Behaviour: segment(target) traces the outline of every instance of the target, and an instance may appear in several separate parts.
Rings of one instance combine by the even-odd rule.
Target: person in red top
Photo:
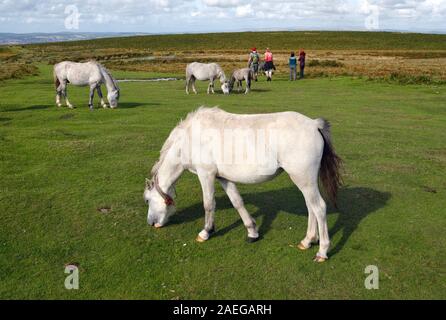
[[[275,71],[275,67],[273,61],[273,55],[270,50],[271,49],[267,48],[265,53],[264,62],[264,70],[266,74],[267,78],[267,81],[272,81],[272,75],[274,69]]]
[[[299,79],[303,79],[304,78],[304,74],[305,64],[306,54],[304,50],[302,49],[300,49],[298,61],[299,61],[300,72],[300,76]]]

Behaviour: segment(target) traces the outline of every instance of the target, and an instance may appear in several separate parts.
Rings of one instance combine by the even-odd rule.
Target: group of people
[[[260,56],[256,48],[252,48],[250,53],[248,62],[248,66],[253,72],[254,76],[254,80],[257,81],[257,76],[260,68],[264,71],[267,77],[267,81],[272,81],[272,76],[273,70],[277,70],[274,65],[273,55],[270,49],[271,48],[267,48],[264,56],[264,61],[261,65]],[[305,66],[306,54],[304,50],[300,49],[298,57],[297,58],[295,52],[291,52],[289,60],[290,76],[290,81],[295,81],[297,78],[297,65],[299,65],[299,79],[303,79]]]

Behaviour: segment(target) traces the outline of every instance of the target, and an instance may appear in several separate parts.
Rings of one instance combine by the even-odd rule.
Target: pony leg
[[[56,91],[56,104],[58,107],[62,107],[61,101],[62,89],[61,85],[60,84]]]
[[[308,184],[301,184],[296,176],[291,176],[291,178],[295,184],[299,187],[304,196],[309,213],[309,223],[306,238],[297,246],[301,249],[306,249],[310,247],[312,243],[318,242],[317,232],[319,232],[320,244],[319,250],[314,260],[317,262],[323,262],[328,259],[327,253],[330,246],[330,241],[328,232],[328,228],[326,216],[326,203],[320,194],[317,182]]]
[[[215,216],[215,186],[214,187],[215,180],[215,176],[207,172],[197,172],[202,187],[203,195],[203,202],[205,213],[205,225],[203,230],[199,234],[196,239],[197,242],[204,242],[208,240],[210,236],[215,230],[214,220]]]
[[[68,107],[68,108],[72,109],[75,107],[69,102],[67,92],[67,85],[68,84],[64,83],[62,91],[62,95],[64,96],[65,102]]]
[[[229,181],[224,179],[219,179],[219,181],[234,207],[238,212],[248,232],[248,242],[254,242],[258,240],[259,236],[255,220],[248,212],[245,207],[243,200],[240,195],[235,183]]]
[[[90,87],[89,104],[90,111],[91,110],[93,110],[93,103],[94,97],[94,93],[96,89],[96,85],[93,85],[91,86]]]
[[[97,89],[98,96],[100,97],[100,103],[103,108],[107,108],[108,107],[103,98],[102,89],[101,91],[101,87],[99,84],[96,89]]]
[[[248,94],[250,91],[251,81],[250,76],[249,76],[245,78],[246,83],[246,87],[245,94]]]
[[[194,94],[197,94],[197,91],[195,85],[195,79],[192,79],[192,87]]]
[[[191,78],[187,77],[186,82],[186,94],[190,95],[189,94],[189,89],[190,83],[190,79]]]
[[[60,103],[60,98],[62,95],[62,93],[64,89],[62,84],[63,83],[58,80],[59,81],[59,85],[56,89],[56,104],[58,107],[62,107],[62,103]]]

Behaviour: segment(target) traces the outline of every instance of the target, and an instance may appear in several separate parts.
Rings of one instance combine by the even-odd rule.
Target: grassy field
[[[0,86],[0,187],[0,298],[77,299],[94,298],[203,299],[318,299],[446,298],[445,232],[446,181],[444,177],[446,166],[446,92],[444,86],[424,85],[400,85],[343,77],[312,79],[292,83],[280,77],[268,84],[263,77],[250,95],[205,95],[205,83],[200,84],[200,95],[185,96],[183,82],[141,83],[121,83],[122,95],[119,109],[87,111],[87,89],[69,87],[70,100],[79,108],[75,110],[55,108],[50,66],[40,65],[40,75],[2,82]],[[166,228],[155,230],[146,224],[147,208],[142,199],[144,183],[165,139],[179,120],[201,105],[218,106],[230,112],[253,113],[294,110],[312,117],[325,117],[332,122],[335,147],[345,162],[344,186],[340,193],[338,210],[329,207],[328,221],[332,244],[329,261],[322,265],[311,261],[318,248],[301,253],[295,247],[305,234],[307,222],[306,208],[302,196],[285,174],[266,184],[240,187],[248,209],[257,219],[263,239],[255,244],[247,244],[245,228],[222,191],[218,188],[216,221],[218,233],[206,243],[199,244],[194,241],[204,222],[200,185],[196,177],[188,173],[181,178],[177,187],[178,212]],[[69,291],[64,288],[65,264],[78,264],[80,271],[80,291]],[[377,265],[380,273],[380,290],[366,290],[364,269],[369,265]],[[122,72],[114,72],[119,77],[149,77],[155,74]],[[107,207],[112,209],[104,214],[99,209]]]
[[[446,84],[446,35],[381,32],[338,32],[302,31],[300,32],[258,32],[148,36],[104,39],[97,40],[20,46],[0,47],[0,80],[35,73],[31,66],[39,63],[52,64],[65,60],[84,61],[94,58],[114,70],[131,71],[183,73],[185,64],[192,61],[211,62],[218,61],[227,71],[246,66],[249,51],[254,45],[262,54],[267,47],[272,48],[279,73],[287,72],[290,51],[298,51],[301,47],[306,50],[308,59],[307,76],[311,78],[318,78],[336,76],[351,76],[383,80],[387,82],[411,84]]]

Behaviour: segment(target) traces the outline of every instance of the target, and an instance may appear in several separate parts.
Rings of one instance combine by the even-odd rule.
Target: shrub
[[[37,67],[31,64],[19,64],[13,63],[15,64],[4,64],[0,65],[0,81],[11,79],[18,79],[31,75],[38,75],[39,71]]]

